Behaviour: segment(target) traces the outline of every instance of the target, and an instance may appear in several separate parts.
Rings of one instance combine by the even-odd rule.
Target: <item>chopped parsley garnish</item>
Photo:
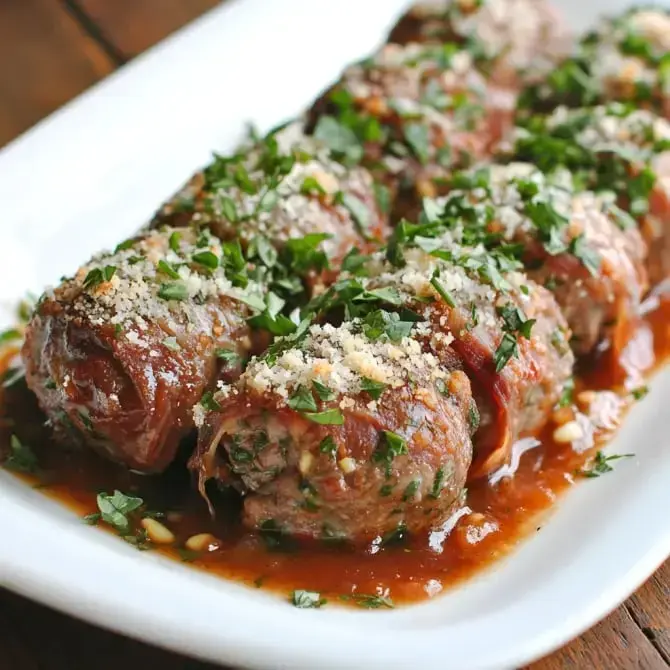
[[[307,388],[302,386],[297,388],[293,394],[289,399],[287,403],[290,408],[302,412],[316,412],[318,408],[311,391]]]
[[[388,386],[388,384],[370,379],[366,377],[363,377],[360,385],[361,391],[368,393],[374,400],[378,400]]]
[[[442,298],[446,302],[449,307],[454,308],[456,304],[453,297],[446,289],[436,276],[433,276],[430,281],[431,284]]]
[[[16,435],[12,435],[10,439],[10,453],[4,464],[5,468],[19,472],[34,473],[38,468],[38,463],[37,458],[30,447],[22,443]]]
[[[511,358],[518,355],[518,347],[517,338],[511,333],[505,332],[501,341],[494,355],[494,360],[496,373],[500,373]]]
[[[329,435],[323,438],[319,444],[319,448],[320,452],[328,454],[333,455],[337,452],[337,445],[334,440],[332,436]]]
[[[217,411],[221,410],[221,406],[216,400],[212,391],[208,391],[203,394],[200,401],[200,405],[205,409],[209,411]]]
[[[302,415],[309,420],[318,424],[325,425],[340,425],[344,424],[344,417],[339,409],[330,409],[319,412],[306,412]]]
[[[360,199],[355,196],[346,193],[342,195],[342,205],[348,210],[359,233],[365,240],[370,239],[369,235],[370,221],[370,213],[367,207]]]
[[[176,270],[168,263],[164,260],[160,259],[157,264],[157,269],[168,276],[172,279],[180,280],[180,276]]]
[[[481,419],[480,413],[473,399],[468,410],[468,421],[470,428],[473,433],[476,432],[479,427]]]
[[[181,234],[177,230],[171,233],[169,240],[169,245],[170,249],[176,253],[179,253],[180,249]]]
[[[401,436],[391,431],[382,430],[380,435],[380,439],[376,448],[372,455],[372,461],[385,466],[387,477],[390,476],[392,464],[395,457],[402,455],[406,455],[408,452],[406,440]]]
[[[573,401],[574,390],[575,388],[574,380],[571,376],[566,382],[563,388],[558,404],[558,408],[566,407],[571,405]]]
[[[635,455],[631,453],[625,454],[621,454],[605,455],[602,451],[598,451],[589,465],[579,470],[577,473],[583,477],[590,478],[598,477],[613,470],[613,467],[609,464],[612,462],[624,458],[631,458]]]
[[[218,359],[223,361],[225,365],[230,366],[236,365],[241,361],[241,357],[234,351],[228,349],[222,348],[218,348],[215,350],[215,354]]]
[[[100,512],[88,515],[84,519],[87,523],[94,524],[101,520],[115,528],[122,536],[127,536],[131,534],[131,520],[128,516],[141,508],[145,504],[142,498],[127,495],[116,489],[112,495],[105,493],[99,493],[96,500],[99,511]]]
[[[434,499],[437,499],[440,495],[443,488],[445,476],[445,469],[441,466],[436,472],[432,487],[429,496]]]
[[[332,390],[325,385],[315,379],[313,382],[313,387],[314,391],[321,401],[327,402],[335,399],[337,394]]]
[[[83,286],[88,289],[93,288],[105,282],[110,281],[116,272],[116,266],[108,265],[103,268],[95,268],[89,271],[83,281]]]
[[[15,340],[20,340],[22,336],[19,330],[15,329],[7,329],[7,330],[0,332],[0,345],[2,345]]]
[[[371,609],[387,608],[394,609],[394,604],[391,598],[387,596],[373,595],[369,594],[356,593],[348,595],[341,595],[340,599],[344,601],[350,601],[359,607]]]
[[[412,500],[415,496],[421,484],[420,480],[412,480],[407,486],[403,493],[402,500],[405,502]]]
[[[632,395],[635,400],[640,400],[644,398],[649,392],[649,387],[645,385],[639,387],[635,389],[631,392]]]
[[[412,122],[404,125],[404,134],[406,142],[416,157],[422,164],[426,164],[429,160],[430,142],[430,137],[429,128],[424,124]]]
[[[504,332],[503,337],[494,355],[495,369],[499,374],[512,357],[518,356],[518,345],[517,336],[519,335],[530,340],[532,328],[536,321],[535,319],[526,319],[525,315],[522,310],[511,303],[496,307],[497,314],[502,318]]]
[[[210,270],[215,270],[219,265],[219,259],[213,252],[209,251],[195,253],[192,257],[193,262],[202,266]]]
[[[172,301],[182,301],[188,299],[188,288],[184,283],[175,281],[176,282],[167,282],[160,285],[158,292],[158,297],[165,300]]]
[[[301,193],[308,195],[315,194],[323,195],[327,192],[316,178],[312,176],[309,176],[304,179],[300,189]]]
[[[298,608],[318,608],[327,603],[327,601],[321,597],[319,593],[305,590],[294,590],[291,596],[291,601],[294,606]]]

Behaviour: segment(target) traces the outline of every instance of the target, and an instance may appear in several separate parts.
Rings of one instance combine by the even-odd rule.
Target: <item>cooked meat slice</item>
[[[369,277],[361,281],[368,291],[397,290],[403,307],[417,314],[430,325],[430,346],[447,368],[460,367],[468,374],[481,415],[480,427],[474,438],[475,458],[471,473],[472,478],[488,473],[506,461],[513,443],[521,436],[543,426],[571,376],[574,359],[568,344],[570,333],[565,319],[551,293],[514,268],[514,260],[479,249],[460,248],[451,242],[445,247],[429,243],[431,254],[414,246],[432,241],[423,237],[419,226],[408,237],[401,230],[389,255],[392,260],[380,263],[374,258],[368,266]]]
[[[77,274],[43,295],[28,325],[23,350],[27,383],[59,434],[92,447],[106,457],[141,472],[160,471],[171,462],[181,438],[193,428],[192,408],[224,372],[236,377],[240,371],[239,358],[247,355],[251,346],[250,333],[245,320],[251,313],[245,303],[255,288],[252,281],[245,290],[233,286],[221,265],[213,269],[210,261],[223,255],[217,239],[193,229],[168,229],[160,232],[154,231],[125,243],[114,253],[100,255],[78,270]]]
[[[392,218],[396,220],[415,208],[421,196],[436,194],[436,183],[457,168],[466,166],[487,156],[511,127],[515,96],[512,90],[491,85],[475,65],[473,55],[452,45],[388,44],[371,58],[347,69],[337,84],[316,104],[311,114],[314,135],[330,147],[335,159],[348,163],[362,162],[390,192]]]
[[[537,110],[550,111],[559,105],[586,106],[609,101],[630,102],[641,108],[651,109],[670,119],[670,11],[662,8],[638,7],[609,19],[602,20],[598,27],[581,40],[576,55],[567,59],[541,83],[531,86],[522,97],[524,106]]]
[[[670,123],[649,111],[636,109],[616,103],[605,106],[572,110],[562,107],[549,116],[532,118],[524,129],[518,129],[512,150],[513,159],[532,162],[546,172],[562,167],[569,169],[586,189],[599,192],[606,191],[611,192],[622,212],[619,218],[621,225],[638,225],[649,250],[647,265],[650,282],[655,284],[670,276]]]
[[[560,170],[547,177],[531,164],[514,163],[505,166],[497,165],[454,178],[455,190],[440,202],[436,218],[449,228],[453,237],[472,244],[481,243],[491,248],[512,244],[512,249],[522,261],[530,278],[552,290],[572,330],[572,347],[578,355],[588,354],[597,346],[610,346],[614,352],[620,352],[629,333],[629,326],[639,316],[639,305],[647,287],[645,266],[646,246],[635,226],[622,228],[618,209],[607,199],[588,191],[575,192],[570,174]]]
[[[244,494],[244,523],[251,528],[271,530],[309,538],[340,538],[355,542],[369,542],[401,532],[421,532],[441,525],[462,503],[462,494],[472,454],[471,434],[476,410],[465,373],[446,370],[422,339],[413,335],[371,338],[365,320],[355,319],[338,326],[314,325],[296,341],[285,341],[267,355],[252,361],[237,383],[214,396],[220,407],[206,416],[197,451],[190,464],[198,473],[201,493],[210,477],[234,486]]]
[[[390,34],[389,41],[403,44],[413,41],[426,43],[454,41],[460,43],[478,43],[487,56],[496,61],[495,75],[506,80],[515,79],[522,71],[533,70],[537,73],[548,70],[556,61],[567,54],[571,46],[570,32],[550,3],[543,0],[441,0],[437,2],[417,4],[404,16]]]
[[[209,227],[215,235],[224,240],[239,239],[248,257],[262,266],[273,266],[276,251],[266,252],[268,246],[291,256],[298,271],[303,269],[306,242],[312,241],[326,257],[316,269],[324,269],[322,273],[311,272],[311,283],[329,283],[335,277],[346,254],[355,246],[366,253],[386,238],[386,222],[376,202],[372,179],[367,171],[359,167],[346,167],[328,158],[328,148],[303,134],[299,124],[294,123],[240,148],[233,156],[218,156],[204,171],[197,173],[183,189],[157,213],[151,225],[196,225]]]

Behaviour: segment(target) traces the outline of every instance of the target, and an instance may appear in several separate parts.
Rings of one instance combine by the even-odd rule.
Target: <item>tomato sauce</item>
[[[217,492],[217,509],[229,511],[212,518],[184,466],[191,445],[184,445],[182,457],[160,476],[143,476],[120,469],[88,452],[55,444],[31,393],[19,381],[0,394],[0,454],[7,448],[12,434],[34,450],[40,466],[37,476],[21,475],[26,481],[83,516],[97,511],[96,494],[117,490],[144,498],[147,509],[163,513],[162,522],[175,534],[176,542],[168,548],[154,546],[150,548],[222,577],[287,595],[296,589],[314,590],[330,601],[353,593],[386,595],[395,603],[410,603],[430,598],[469,577],[511,551],[522,539],[540,530],[546,515],[562,493],[584,477],[596,453],[610,438],[631,402],[642,394],[645,377],[670,355],[670,298],[650,301],[651,308],[641,320],[615,365],[606,352],[577,373],[575,381],[575,406],[560,409],[540,435],[526,437],[517,446],[518,463],[512,477],[499,472],[490,479],[472,482],[468,487],[466,505],[443,530],[381,546],[379,542],[359,548],[328,542],[303,544],[274,535],[266,536],[247,532],[239,523],[240,501],[233,495]],[[582,441],[562,443],[552,439],[557,425],[578,415],[581,400],[594,396],[589,391],[611,389],[617,393],[604,393],[591,407],[591,419],[595,415],[596,431]],[[218,539],[211,551],[196,553],[183,550],[185,541],[194,534],[208,532]]]

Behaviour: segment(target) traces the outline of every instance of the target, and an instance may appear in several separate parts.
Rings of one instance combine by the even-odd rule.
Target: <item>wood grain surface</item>
[[[0,147],[122,64],[216,4],[218,0],[0,0]],[[164,670],[213,670],[214,666],[181,657],[101,630],[0,589],[0,670],[143,670],[154,667]],[[530,666],[531,670],[557,670],[565,668],[615,670],[670,668],[670,565],[669,561],[630,599],[596,627],[554,654]]]

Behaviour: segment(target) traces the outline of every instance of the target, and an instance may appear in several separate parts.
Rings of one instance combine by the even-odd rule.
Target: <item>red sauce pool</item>
[[[212,519],[187,474],[182,460],[162,475],[149,478],[124,471],[90,454],[54,445],[32,396],[20,382],[0,394],[0,454],[6,448],[13,433],[33,449],[41,466],[38,476],[25,479],[82,516],[96,511],[96,493],[115,489],[142,497],[149,509],[166,513],[162,521],[177,537],[173,547],[155,549],[217,575],[287,594],[298,588],[317,592],[330,601],[351,593],[388,595],[396,604],[424,600],[473,575],[513,549],[519,541],[541,528],[540,521],[562,493],[582,477],[578,474],[613,433],[632,397],[628,391],[642,388],[643,378],[670,355],[670,299],[663,300],[640,321],[617,365],[608,364],[606,355],[577,376],[575,398],[585,398],[583,391],[612,389],[618,392],[601,397],[598,411],[608,420],[585,450],[577,453],[570,443],[558,443],[551,438],[556,425],[553,421],[538,437],[539,445],[522,453],[514,477],[473,482],[467,490],[467,511],[455,520],[452,532],[412,538],[401,544],[357,549],[328,543],[303,545],[273,542],[244,530],[238,522],[239,501],[229,498],[229,515]],[[198,555],[179,549],[192,534],[210,532],[219,540],[218,549]],[[0,369],[8,364],[0,359]]]

